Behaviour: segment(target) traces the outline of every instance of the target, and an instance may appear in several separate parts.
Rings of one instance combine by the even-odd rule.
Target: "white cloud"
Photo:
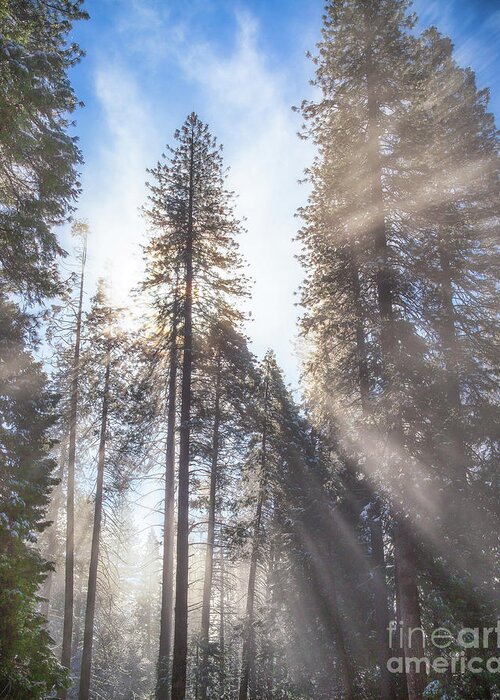
[[[132,73],[120,65],[100,65],[95,75],[95,91],[100,107],[100,114],[93,117],[104,122],[96,125],[96,136],[99,140],[98,154],[84,171],[84,191],[79,212],[89,220],[91,235],[89,243],[89,272],[94,281],[97,276],[104,274],[109,278],[114,297],[118,303],[126,303],[131,286],[137,284],[142,266],[142,257],[140,245],[143,241],[144,225],[139,213],[139,207],[144,203],[146,195],[145,181],[146,177],[145,168],[148,164],[148,154],[152,151],[155,131],[147,101]]]
[[[225,161],[231,167],[229,185],[238,195],[238,215],[246,219],[247,231],[240,240],[242,250],[249,264],[249,275],[255,280],[251,309],[254,320],[248,328],[259,356],[269,347],[274,348],[290,379],[296,380],[296,362],[292,355],[296,326],[295,295],[302,276],[291,241],[299,224],[293,214],[306,197],[306,188],[296,183],[311,158],[310,147],[295,136],[301,121],[291,112],[291,105],[302,98],[307,85],[299,86],[290,66],[282,72],[270,67],[263,47],[259,45],[259,27],[249,13],[237,13],[237,30],[232,53],[222,55],[212,43],[191,37],[178,26],[170,24],[150,6],[135,2],[119,22],[126,47],[128,27],[137,26],[139,33],[154,24],[156,34],[170,37],[169,58],[164,58],[166,73],[175,71],[185,83],[182,100],[186,103],[186,114],[195,108],[225,147]],[[158,96],[148,94],[140,79],[152,60],[159,60],[164,51],[160,45],[154,55],[145,45],[142,65],[130,65],[119,54],[114,63],[109,64],[109,54],[98,62],[94,86],[101,114],[91,118],[105,120],[96,131],[95,155],[86,167],[81,212],[89,220],[93,234],[90,249],[92,276],[110,270],[115,296],[123,304],[130,287],[137,283],[142,267],[140,245],[143,241],[144,225],[137,210],[146,198],[145,169],[156,161],[170,132],[171,115],[166,114],[160,125],[154,122],[159,106],[152,101]],[[189,103],[191,95],[198,95],[197,105]]]
[[[296,380],[296,361],[292,356],[297,317],[295,294],[302,276],[292,243],[298,224],[294,214],[298,206],[304,202],[307,190],[297,182],[312,157],[311,146],[298,139],[296,134],[301,122],[291,110],[293,96],[287,88],[293,81],[293,75],[271,69],[268,65],[265,54],[258,42],[258,25],[249,13],[239,13],[236,18],[238,27],[235,48],[230,56],[219,55],[208,43],[189,47],[180,54],[183,69],[190,79],[201,86],[204,97],[204,110],[200,117],[209,119],[213,129],[225,146],[226,158],[231,167],[229,182],[231,189],[238,193],[238,212],[246,221],[247,232],[241,238],[242,250],[250,265],[249,272],[255,281],[251,306],[254,321],[249,328],[257,353],[262,354],[268,346],[275,350],[290,379]]]

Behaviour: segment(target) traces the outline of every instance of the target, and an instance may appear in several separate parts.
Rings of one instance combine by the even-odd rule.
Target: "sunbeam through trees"
[[[0,700],[492,700],[500,697],[499,534],[499,279],[500,173],[499,140],[489,93],[439,26],[423,26],[409,0],[327,0],[325,8],[310,0],[319,40],[302,63],[311,83],[289,72],[305,99],[289,106],[311,159],[307,168],[297,165],[302,204],[288,233],[290,260],[274,258],[272,238],[279,235],[279,201],[259,217],[259,197],[245,212],[258,177],[284,182],[280,160],[266,174],[247,165],[232,179],[232,151],[223,151],[216,128],[192,109],[203,100],[187,70],[183,97],[174,78],[169,116],[181,126],[165,130],[160,106],[154,106],[162,145],[143,163],[144,192],[126,191],[140,215],[132,249],[117,219],[105,221],[113,255],[105,258],[101,223],[91,205],[98,192],[83,158],[99,148],[97,112],[82,131],[71,115],[86,112],[76,90],[92,99],[93,54],[84,43],[112,15],[116,32],[148,30],[157,44],[164,10],[153,0],[136,0],[132,26],[127,2],[0,0]],[[278,280],[296,252],[303,273],[295,301],[299,309],[295,349],[282,361],[279,323],[263,351],[253,326],[268,310],[255,302],[254,260],[262,256]],[[143,68],[147,89],[172,62],[187,67],[177,53],[209,10],[193,5],[189,15],[173,0],[168,11],[170,50],[132,43],[123,49]],[[274,8],[254,8],[262,25],[290,14],[297,39],[300,11],[295,0],[279,0]],[[203,43],[193,37],[189,60],[196,66],[213,30],[228,47],[230,29],[206,25]],[[229,113],[215,124],[231,144],[242,133]],[[113,131],[122,140],[140,104],[126,107]],[[483,0],[473,11],[500,25],[500,13]],[[122,255],[142,259],[142,274],[132,278]],[[107,172],[111,203],[121,175]],[[285,34],[273,44],[286,63]],[[255,121],[255,153],[266,125]],[[210,12],[229,12],[223,0],[213,0]],[[272,312],[276,287],[262,290]],[[435,0],[438,13],[459,0]],[[261,96],[268,103],[277,97],[270,89]],[[136,167],[137,152],[121,167]],[[178,116],[187,99],[187,118]]]

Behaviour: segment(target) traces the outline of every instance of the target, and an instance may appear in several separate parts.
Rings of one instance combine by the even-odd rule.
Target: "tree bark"
[[[172,635],[174,566],[174,511],[175,489],[175,433],[177,382],[177,303],[176,299],[172,329],[168,392],[165,485],[163,544],[162,590],[161,606],[159,652],[157,674],[156,700],[170,700],[171,689],[170,680],[170,662]]]
[[[220,420],[221,366],[221,354],[219,348],[217,357],[214,417],[212,444],[212,456],[210,478],[209,507],[208,519],[207,546],[205,561],[204,586],[203,591],[201,629],[201,663],[200,686],[200,700],[207,700],[208,689],[209,643],[211,600],[213,573],[216,503],[218,472],[219,438]]]
[[[219,555],[220,577],[220,599],[219,622],[219,680],[220,700],[224,700],[225,696],[225,681],[226,677],[225,668],[225,571],[224,550],[222,540],[222,532],[220,535]]]
[[[389,259],[382,179],[382,168],[380,160],[379,126],[380,108],[377,98],[377,82],[371,47],[368,42],[366,49],[367,126],[367,156],[370,173],[371,201],[372,220],[371,227],[377,264],[376,279],[378,309],[380,320],[380,339],[384,368],[384,377],[387,393],[393,391],[394,364],[398,345],[397,332],[394,316],[394,284]],[[419,599],[414,558],[411,544],[401,522],[402,514],[398,512],[395,516],[398,546],[395,555],[398,561],[400,576],[400,594],[404,637],[408,637],[408,625],[411,621],[414,627],[421,627]],[[425,682],[425,674],[418,673],[412,666],[406,671],[409,700],[421,700]],[[403,449],[402,431],[401,426],[388,424],[388,435]],[[367,35],[369,35],[370,18],[366,15]]]
[[[372,560],[372,567],[375,613],[375,618],[377,637],[377,646],[379,658],[381,700],[395,700],[396,696],[393,678],[387,667],[387,663],[391,655],[388,640],[389,617],[388,608],[388,591],[386,573],[381,509],[378,495],[374,494],[369,520]]]
[[[379,659],[381,700],[395,700],[396,696],[393,679],[387,667],[387,663],[390,657],[388,638],[389,615],[388,608],[388,593],[380,498],[371,483],[372,497],[372,506],[369,513],[369,523],[371,546],[373,586],[375,609],[375,621],[377,636],[377,644]],[[352,279],[356,310],[356,339],[359,383],[362,412],[364,417],[369,416],[369,404],[370,385],[366,341],[363,320],[364,315],[361,304],[361,289],[358,266],[353,253],[351,257]]]
[[[460,392],[460,375],[458,367],[458,347],[455,323],[455,314],[449,257],[441,240],[440,239],[438,251],[441,270],[441,277],[440,284],[443,315],[440,327],[440,337],[444,356],[446,376],[446,401],[449,409],[448,428],[449,454],[445,456],[448,463],[452,464],[454,468],[451,476],[455,484],[455,488],[464,495],[467,489],[467,454],[462,423],[462,414],[463,410]]]
[[[427,674],[425,669],[411,662],[411,659],[421,659],[425,656],[423,641],[423,636],[419,631],[410,635],[410,629],[417,630],[421,629],[421,618],[418,591],[416,585],[415,553],[409,537],[404,531],[404,527],[400,521],[395,523],[395,555],[398,565],[398,581],[400,601],[400,611],[403,635],[403,646],[408,696],[409,700],[421,699],[427,682]]]
[[[88,582],[83,647],[79,693],[79,700],[89,700],[90,693],[93,636],[96,601],[98,565],[99,557],[101,526],[102,521],[104,474],[109,395],[110,373],[110,348],[108,344],[101,417],[100,440],[99,449],[95,505]]]
[[[188,586],[189,564],[189,476],[192,355],[192,302],[193,280],[193,201],[194,179],[194,129],[192,128],[191,137],[189,179],[188,224],[185,257],[184,329],[183,330],[183,356],[181,402],[181,416],[179,450],[178,507],[177,555],[174,640],[172,672],[172,700],[184,700],[186,691],[188,624]]]
[[[80,360],[81,331],[83,302],[84,277],[87,247],[87,237],[85,236],[83,244],[78,310],[77,315],[72,377],[70,405],[68,462],[67,482],[66,517],[66,544],[64,609],[63,632],[61,659],[62,665],[70,671],[71,665],[74,597],[74,503],[76,448],[76,433]],[[67,697],[67,690],[62,690],[60,696],[63,700]]]

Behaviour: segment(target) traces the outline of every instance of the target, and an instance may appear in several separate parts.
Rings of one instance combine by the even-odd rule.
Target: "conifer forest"
[[[139,168],[132,147],[121,168],[146,187],[126,195],[140,223],[131,254],[141,272],[133,275],[120,263],[125,244],[119,222],[87,215],[92,197],[114,198],[114,174],[101,172],[97,183],[85,176],[87,159],[95,158],[99,119],[87,124],[84,79],[111,48],[85,42],[109,11],[129,33],[140,32],[154,6],[174,16],[179,0],[161,3],[145,0],[0,0],[0,700],[491,700],[500,698],[499,396],[500,152],[491,93],[442,26],[419,18],[420,0],[278,0],[225,3],[227,12],[261,12],[260,29],[266,17],[308,10],[314,20],[310,35],[295,22],[295,39],[305,46],[295,78],[303,94],[284,110],[294,132],[287,151],[303,147],[308,162],[296,168],[265,153],[257,138],[267,120],[255,118],[254,162],[266,158],[261,172],[289,171],[301,203],[289,208],[286,189],[269,204],[272,211],[288,210],[287,258],[274,254],[275,218],[252,220],[253,192],[266,184],[250,167],[237,166],[247,177],[233,178],[231,158],[197,89],[183,98],[191,107],[179,110],[175,80],[168,101],[153,114],[162,146]],[[253,330],[273,305],[274,288],[262,289],[245,254],[257,237],[266,244],[257,252],[278,280],[294,264],[301,275],[288,305],[297,311],[288,361],[276,350],[280,329],[256,344]],[[140,108],[131,87],[115,78],[110,103],[120,94],[118,139]],[[150,75],[162,74],[162,55],[146,44],[129,48],[133,57],[150,50]],[[234,71],[239,95],[254,89],[254,100],[278,99],[272,89],[259,91]],[[109,235],[114,253],[97,275],[95,262]],[[221,0],[183,4],[194,18]],[[203,60],[186,50],[184,71],[200,71]],[[475,12],[490,10],[500,28],[500,6],[477,0]],[[180,30],[167,40],[189,48],[190,34]],[[243,38],[243,59],[251,54],[251,30]],[[227,117],[223,133],[244,139]],[[209,93],[224,71],[223,66],[203,87]],[[212,27],[205,35],[221,32],[229,48],[228,27]],[[127,296],[114,293],[116,279],[127,285]],[[215,100],[236,99],[220,88]],[[133,137],[148,138],[148,122]],[[435,0],[436,15],[449,0]],[[162,31],[151,27],[152,44]],[[124,20],[134,8],[136,23]]]

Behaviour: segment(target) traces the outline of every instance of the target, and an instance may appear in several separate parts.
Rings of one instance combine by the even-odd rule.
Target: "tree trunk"
[[[161,607],[159,651],[157,674],[156,700],[170,700],[171,689],[170,682],[170,663],[172,632],[174,545],[174,510],[175,488],[175,432],[176,410],[177,376],[177,315],[176,300],[172,328],[168,392],[165,485],[163,544],[162,590]]]
[[[266,453],[267,447],[267,415],[269,384],[269,377],[266,376],[264,403],[264,420],[262,432],[261,451],[261,466],[259,492],[255,520],[247,593],[245,628],[242,653],[242,664],[239,691],[239,700],[248,700],[249,694],[249,687],[254,674],[255,652],[255,629],[254,625],[255,605],[256,579],[260,546],[262,513],[264,504],[266,485],[267,457]]]
[[[380,107],[377,98],[377,82],[372,56],[372,49],[368,43],[366,50],[366,76],[368,119],[367,128],[367,153],[371,182],[371,209],[372,215],[371,232],[374,239],[375,254],[377,263],[376,280],[378,309],[380,320],[380,339],[384,368],[384,380],[386,384],[386,392],[391,393],[395,388],[393,384],[395,357],[398,350],[397,330],[394,320],[394,283],[390,266],[384,206],[384,198],[382,182],[382,169],[380,159],[379,128]],[[404,637],[408,637],[408,625],[411,620],[413,627],[421,627],[418,587],[417,589],[415,564],[411,543],[407,540],[408,535],[399,522],[395,522],[398,544],[395,555],[398,561],[400,576],[400,594]],[[406,671],[409,700],[421,700],[425,681],[425,674],[420,674],[413,666]],[[388,434],[403,451],[402,428],[388,424]],[[369,34],[370,19],[367,15],[367,34]],[[399,521],[403,517],[399,512],[395,517]],[[398,424],[397,416],[393,423]]]
[[[216,497],[218,474],[219,432],[220,422],[221,361],[221,354],[219,348],[217,358],[217,369],[215,393],[214,419],[212,443],[212,457],[210,477],[209,508],[208,518],[207,547],[205,561],[204,584],[202,606],[201,635],[201,663],[200,686],[200,700],[207,700],[208,689],[209,655],[209,641],[211,598],[213,573],[215,524],[216,506]]]
[[[220,533],[219,557],[220,575],[220,585],[219,638],[219,680],[220,700],[224,700],[225,696],[225,573],[224,550],[222,540],[222,533]]]
[[[98,567],[103,504],[104,471],[109,393],[110,371],[110,349],[108,345],[106,360],[106,366],[101,417],[100,440],[98,458],[98,465],[93,527],[88,582],[82,659],[79,692],[79,700],[89,700],[90,690],[92,655],[94,624],[96,601]]]
[[[395,700],[395,689],[392,677],[387,667],[387,663],[391,655],[388,642],[389,613],[388,608],[388,593],[380,500],[372,483],[373,499],[369,515],[369,524],[371,544],[373,585],[375,608],[375,621],[379,659],[381,700]],[[369,415],[369,402],[370,386],[366,342],[361,301],[361,287],[357,262],[352,254],[351,261],[353,288],[355,298],[356,314],[356,339],[358,362],[358,372],[362,413],[365,418]]]
[[[386,576],[385,557],[380,502],[377,494],[374,494],[369,520],[372,560],[372,568],[377,639],[377,646],[379,658],[381,700],[395,700],[396,696],[392,675],[386,666],[391,655],[388,640],[389,617],[388,608],[388,590]]]
[[[61,664],[70,671],[71,666],[73,619],[74,597],[74,501],[75,479],[76,443],[76,433],[80,355],[81,333],[84,281],[84,276],[86,259],[87,239],[85,235],[83,246],[78,309],[77,315],[75,343],[74,351],[70,405],[68,465],[67,479],[66,521],[65,591],[64,596],[64,613]],[[67,690],[62,690],[60,696],[63,700],[67,697]]]
[[[188,228],[185,255],[185,281],[182,378],[181,403],[181,416],[179,450],[178,507],[177,555],[174,642],[172,672],[172,700],[184,700],[186,691],[188,616],[189,535],[189,475],[192,354],[192,301],[193,279],[193,201],[194,179],[194,132],[192,128],[190,152],[188,219]]]
[[[395,555],[398,565],[398,581],[400,601],[400,611],[403,635],[403,644],[408,695],[408,700],[420,700],[426,685],[427,676],[425,667],[418,664],[418,660],[423,658],[425,654],[423,642],[423,635],[417,630],[421,629],[421,618],[418,591],[416,582],[415,555],[410,537],[404,531],[404,527],[399,520],[395,525]],[[412,658],[417,660],[416,664],[411,662]],[[410,635],[410,629],[417,631]]]
[[[446,375],[446,400],[448,408],[448,430],[449,454],[445,455],[445,465],[453,465],[452,479],[458,492],[464,495],[467,489],[467,454],[462,423],[462,404],[460,392],[460,375],[458,367],[458,347],[455,324],[455,311],[453,301],[453,293],[449,258],[442,241],[439,240],[439,260],[442,274],[440,284],[443,315],[440,331],[440,337],[444,356]]]
[[[394,555],[394,578],[395,592],[396,614],[396,621],[400,621],[402,619],[401,608],[401,599],[399,582],[400,578],[398,568],[398,559],[396,555]],[[408,692],[406,675],[403,672],[398,678],[397,686],[398,696],[398,700],[408,700]],[[400,638],[398,627],[397,633],[397,637],[395,641],[395,651],[394,656],[403,659],[403,670],[406,666],[404,647]]]

